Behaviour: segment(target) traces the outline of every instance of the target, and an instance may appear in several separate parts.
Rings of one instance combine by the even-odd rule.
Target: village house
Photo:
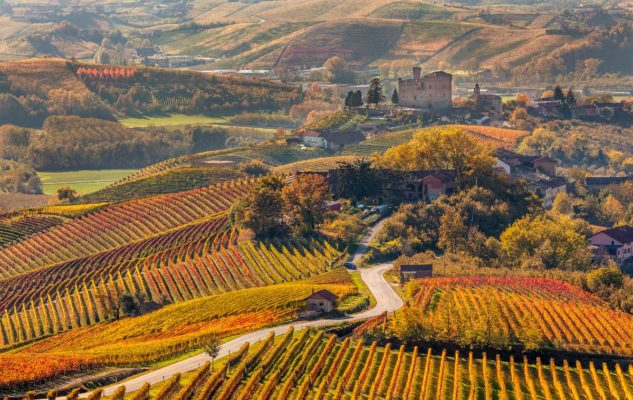
[[[567,181],[562,177],[551,177],[546,179],[544,178],[533,181],[528,183],[528,189],[542,199],[544,208],[551,208],[555,199],[558,194],[567,192]]]
[[[338,150],[348,145],[357,143],[365,139],[365,137],[360,131],[346,131],[330,132],[308,131],[301,133],[303,145],[310,147],[317,147],[332,150]]]
[[[505,149],[497,149],[494,153],[496,160],[496,167],[508,175],[519,177],[528,177],[533,178],[538,172],[547,176],[554,176],[557,161],[547,156],[535,155],[524,155]]]
[[[399,267],[400,273],[400,283],[403,284],[407,282],[411,279],[417,279],[429,277],[432,277],[433,268],[433,264],[415,264],[413,265],[402,265]]]
[[[433,72],[429,74],[422,76],[420,67],[413,67],[413,79],[398,79],[398,85],[399,105],[403,107],[409,107],[423,109],[429,112],[445,112],[452,109],[452,75],[442,71]]]
[[[314,292],[308,297],[304,300],[306,303],[308,309],[314,311],[326,313],[332,312],[335,308],[335,304],[338,297],[333,293],[325,289],[324,289]]]
[[[626,225],[605,230],[593,235],[590,239],[590,247],[593,253],[593,262],[600,262],[608,258],[615,260],[620,265],[633,255],[633,227]]]
[[[453,194],[455,191],[455,175],[454,171],[446,170],[429,170],[425,171],[413,171],[401,174],[397,189],[402,192],[402,196],[405,201],[417,201],[422,200],[426,202],[431,202],[439,198],[440,196]]]

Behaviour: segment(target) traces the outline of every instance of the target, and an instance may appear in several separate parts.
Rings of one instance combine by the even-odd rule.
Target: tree
[[[560,86],[556,86],[555,90],[554,88],[553,98],[562,102],[563,103],[565,102],[565,98],[566,98]]]
[[[215,358],[219,355],[221,348],[221,344],[219,338],[214,335],[208,339],[203,347],[204,351],[212,360],[211,368],[213,372]]]
[[[363,104],[363,99],[362,92],[359,90],[358,90],[354,92],[352,97],[351,98],[351,106],[354,107],[361,107]]]
[[[57,194],[58,199],[61,201],[70,201],[68,202],[75,200],[77,197],[77,192],[73,189],[67,186],[58,189]]]
[[[322,222],[325,213],[326,201],[332,198],[326,179],[323,176],[314,174],[306,174],[302,175],[297,175],[294,181],[284,187],[281,194],[283,201],[284,213],[285,217],[293,232],[297,235],[305,236],[313,233],[316,226]]]
[[[494,163],[491,149],[479,141],[474,140],[470,134],[461,128],[449,127],[434,127],[417,131],[411,141],[391,148],[384,153],[378,160],[379,164],[384,167],[400,170],[449,169],[455,171],[457,185],[461,187],[467,175],[473,176],[491,174]]]
[[[383,93],[382,84],[379,78],[375,77],[370,80],[370,86],[367,92],[366,97],[366,103],[370,105],[377,105],[385,100],[384,94]]]
[[[537,266],[548,269],[555,268],[569,270],[584,270],[590,265],[591,257],[586,242],[586,238],[580,233],[583,229],[580,225],[582,221],[573,219],[564,215],[549,216],[545,215],[525,216],[518,220],[502,233],[500,239],[503,251],[511,264],[515,266]]]
[[[140,314],[140,306],[137,302],[133,295],[129,293],[123,293],[119,295],[121,307],[124,314],[130,316],[136,316]]]
[[[349,91],[346,96],[344,103],[345,107],[348,108],[352,107],[353,97],[354,97],[354,93],[353,91]]]
[[[392,104],[399,104],[399,98],[397,89],[394,89],[392,94],[391,99]]]
[[[374,168],[369,160],[363,159],[358,159],[353,161],[339,163],[337,169],[332,172],[332,187],[335,197],[348,198],[354,203],[364,199],[379,196],[382,192],[382,180],[378,171]]]
[[[341,57],[337,56],[333,56],[326,60],[323,66],[325,70],[325,76],[328,81],[335,83],[342,83],[349,82],[353,80],[353,73],[350,69],[348,64]]]
[[[587,275],[587,286],[590,291],[595,292],[602,288],[607,287],[622,288],[624,280],[623,273],[617,267],[603,267],[590,271]]]
[[[570,107],[572,107],[576,105],[576,101],[575,96],[572,89],[570,88],[565,99],[565,103]]]
[[[281,193],[285,183],[281,177],[277,176],[267,176],[258,181],[249,194],[234,204],[230,213],[230,220],[233,225],[242,228],[252,230],[257,237],[265,237],[277,234],[283,231],[284,226],[282,213],[283,209],[283,202]]]
[[[351,215],[343,213],[338,214],[324,226],[324,230],[325,230],[337,238],[347,243],[353,243],[364,230],[365,226],[358,215]]]
[[[442,249],[446,252],[455,253],[458,249],[466,244],[466,238],[468,233],[468,229],[464,223],[462,215],[454,208],[450,206],[440,218],[438,247]]]

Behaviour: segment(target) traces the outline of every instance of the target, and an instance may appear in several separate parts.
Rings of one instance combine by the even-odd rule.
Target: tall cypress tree
[[[397,89],[394,89],[392,94],[391,99],[392,104],[398,104],[399,102],[399,98]]]
[[[371,105],[376,105],[380,103],[385,100],[382,89],[382,84],[379,78],[376,77],[371,79],[369,88],[366,97],[366,102]]]

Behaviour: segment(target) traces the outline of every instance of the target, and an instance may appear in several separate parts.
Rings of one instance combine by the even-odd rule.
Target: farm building
[[[314,292],[308,297],[305,300],[308,309],[315,311],[322,312],[330,312],[334,310],[336,301],[338,298],[335,294],[325,289],[323,289],[318,291]]]
[[[399,269],[400,269],[400,283],[403,284],[407,282],[411,279],[418,279],[428,277],[432,277],[433,268],[432,264],[411,264],[409,265],[401,265]]]
[[[620,264],[627,259],[633,256],[633,227],[626,225],[605,230],[597,233],[590,238],[591,248],[594,254],[593,261],[599,262],[606,258],[610,258],[616,261]]]

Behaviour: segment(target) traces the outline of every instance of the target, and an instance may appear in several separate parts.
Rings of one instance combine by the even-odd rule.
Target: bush
[[[590,291],[594,292],[604,287],[622,288],[624,281],[624,274],[616,267],[601,267],[587,273],[587,286]]]

